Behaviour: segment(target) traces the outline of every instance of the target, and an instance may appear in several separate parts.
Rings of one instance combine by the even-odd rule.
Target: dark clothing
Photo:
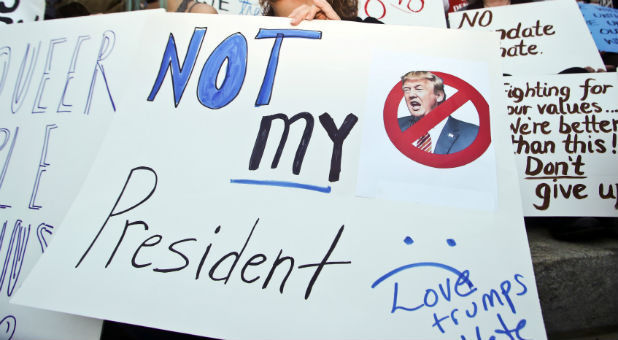
[[[476,138],[479,128],[479,126],[459,120],[449,116],[440,134],[438,139],[435,143],[434,154],[450,154],[458,152],[470,146]],[[404,117],[398,118],[398,123],[401,130],[404,131],[408,129],[413,124],[413,120],[411,116],[406,116]]]
[[[469,10],[485,8],[482,0],[469,0],[469,5],[461,9],[462,10]],[[525,3],[534,2],[531,0],[511,0],[511,5],[521,4]]]
[[[342,20],[350,21],[361,22],[365,23],[384,24],[383,22],[373,17],[367,17],[363,19],[362,19],[359,17],[354,17],[356,18],[348,19],[344,19]]]

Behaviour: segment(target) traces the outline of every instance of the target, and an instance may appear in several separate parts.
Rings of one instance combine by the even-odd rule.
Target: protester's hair
[[[348,20],[353,19],[357,17],[358,9],[358,0],[327,0],[335,12],[344,20]],[[263,15],[268,16],[275,16],[275,14],[271,4],[276,1],[286,1],[284,0],[259,0]]]
[[[432,82],[434,89],[434,94],[440,95],[440,93],[444,94],[443,102],[446,98],[446,94],[444,90],[444,86],[443,79],[430,72],[426,71],[412,71],[405,74],[401,77],[402,84],[407,80],[411,80],[426,79]]]

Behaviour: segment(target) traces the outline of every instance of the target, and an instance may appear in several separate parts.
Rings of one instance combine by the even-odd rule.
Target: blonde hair
[[[443,102],[446,98],[446,94],[444,90],[444,84],[443,79],[430,72],[426,71],[411,71],[401,76],[402,85],[407,80],[412,80],[425,79],[431,81],[434,87],[434,94],[439,95],[440,93],[444,94]]]

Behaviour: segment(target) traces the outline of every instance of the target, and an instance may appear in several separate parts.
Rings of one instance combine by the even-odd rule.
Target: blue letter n
[[[173,34],[170,34],[165,50],[157,77],[147,100],[152,102],[157,94],[162,84],[168,69],[170,69],[175,103],[175,107],[177,107],[183,94],[190,76],[192,72],[206,31],[206,27],[196,27],[194,31],[187,51],[182,66],[179,65],[178,55]]]

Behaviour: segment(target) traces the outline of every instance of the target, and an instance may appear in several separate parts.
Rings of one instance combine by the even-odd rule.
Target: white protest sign
[[[120,77],[129,66],[126,57],[141,33],[141,22],[152,13],[138,13],[109,15],[6,26],[0,29],[0,186],[0,263],[3,272],[0,277],[1,331],[0,338],[25,338],[32,339],[53,338],[96,339],[100,337],[101,321],[28,308],[9,304],[9,299],[20,286],[35,263],[51,242],[88,172],[111,119],[122,105],[121,94],[126,91],[127,80]],[[45,289],[45,294],[54,294],[54,289]]]
[[[358,16],[362,18],[371,17],[375,18],[387,24],[392,24],[407,25],[446,28],[446,20],[444,6],[441,1],[407,0],[403,1],[397,0],[359,0]]]
[[[219,15],[220,14],[245,15],[258,16],[262,15],[262,10],[258,0],[201,0],[200,3],[205,3],[210,5],[216,9]]]
[[[518,164],[525,216],[618,216],[618,175],[615,168],[618,163],[617,147],[618,115],[618,80],[615,73],[582,74],[526,77],[505,77],[505,91],[508,97],[508,112],[513,144]]]
[[[574,0],[549,0],[523,4],[488,8],[476,10],[449,13],[450,28],[481,30],[490,30],[499,32],[501,39],[502,72],[511,75],[544,74],[555,74],[573,67],[601,69],[605,69],[604,65],[580,11]]]
[[[308,22],[292,28],[286,18],[235,17],[171,14],[154,19],[139,42],[139,61],[127,78],[136,78],[141,85],[132,87],[130,114],[116,115],[91,171],[55,239],[12,301],[25,305],[213,337],[245,339],[336,338],[374,339],[507,337],[543,339],[545,335],[525,231],[503,104],[494,89],[500,86],[497,38],[489,33],[328,21]],[[364,135],[363,126],[384,112],[367,110],[368,97],[384,104],[383,92],[370,93],[370,76],[390,65],[389,55],[411,58],[400,71],[440,67],[431,58],[458,57],[452,60],[479,72],[471,78],[472,70],[444,69],[445,82],[454,85],[448,73],[477,88],[480,112],[491,111],[491,128],[483,125],[481,142],[490,141],[495,153],[496,201],[492,209],[470,209],[425,202],[416,203],[355,197],[362,143],[392,144],[388,139]],[[408,36],[425,37],[414,44],[398,43]],[[42,293],[42,287],[55,291],[54,295]],[[466,98],[451,92],[453,98]]]
[[[0,2],[0,26],[2,23],[6,24],[21,23],[26,22],[43,20],[46,4],[44,0],[28,0],[24,1],[16,0],[4,1]]]

